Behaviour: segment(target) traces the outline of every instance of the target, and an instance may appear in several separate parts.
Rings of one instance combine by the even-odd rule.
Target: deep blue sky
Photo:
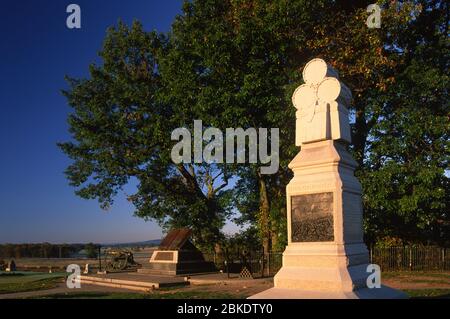
[[[69,140],[66,119],[70,109],[60,91],[66,87],[64,75],[75,77],[86,77],[89,64],[98,60],[97,53],[100,49],[107,27],[116,24],[119,18],[129,24],[136,18],[142,22],[146,30],[168,31],[175,16],[181,12],[182,1],[120,0],[2,0],[0,12],[1,47],[0,58],[1,83],[0,88],[0,243],[41,242],[119,242],[136,241],[160,238],[161,230],[154,222],[147,222],[132,216],[133,209],[121,195],[109,212],[103,212],[96,201],[86,201],[75,196],[63,173],[70,160],[57,148],[56,142]],[[71,2],[81,6],[81,29],[67,29],[66,24],[66,8]]]

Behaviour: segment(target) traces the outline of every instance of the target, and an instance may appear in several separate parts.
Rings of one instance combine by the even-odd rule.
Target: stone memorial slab
[[[7,265],[6,270],[5,268],[6,272],[15,272],[16,270],[16,265],[14,260],[10,260]]]

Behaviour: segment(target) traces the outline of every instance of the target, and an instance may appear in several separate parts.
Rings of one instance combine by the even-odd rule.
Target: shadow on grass
[[[21,273],[17,273],[13,272],[9,273],[5,272],[6,273],[0,273],[0,277],[14,277],[25,276],[25,274]]]
[[[25,292],[32,291],[42,290],[46,290],[56,288],[58,284],[62,282],[63,278],[62,276],[53,276],[49,277],[35,276],[34,277],[28,276],[11,276],[0,277],[0,295],[5,294]],[[16,280],[10,280],[14,278]]]
[[[116,292],[76,292],[62,293],[47,295],[32,297],[29,299],[242,299],[246,297],[245,295],[222,292],[202,291],[178,291],[176,292],[167,293],[157,292],[150,293]],[[450,289],[415,289],[413,290],[405,290],[411,299],[450,299]]]
[[[405,291],[409,296],[412,299],[450,299],[450,289],[415,289],[413,290],[405,290]]]
[[[121,293],[117,292],[113,293],[103,292],[77,292],[63,293],[39,296],[28,298],[26,299],[236,299],[245,298],[245,296],[226,293],[203,291],[177,291],[179,292],[167,293],[162,293],[158,292],[150,293]]]

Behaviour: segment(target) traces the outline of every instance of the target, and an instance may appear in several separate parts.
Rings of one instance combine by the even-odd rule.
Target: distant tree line
[[[39,243],[33,243],[31,244],[4,244],[0,245],[0,257],[5,258],[69,258],[74,254],[84,249],[87,258],[97,258],[98,245],[92,243],[84,244],[61,244]]]

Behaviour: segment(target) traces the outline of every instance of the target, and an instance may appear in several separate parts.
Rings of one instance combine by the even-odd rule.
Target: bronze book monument
[[[168,275],[176,275],[200,273],[212,272],[215,271],[214,263],[205,261],[203,255],[192,243],[189,239],[192,233],[190,229],[184,228],[171,230],[162,241],[157,250],[154,251],[148,265],[147,264],[137,272],[146,273]]]

